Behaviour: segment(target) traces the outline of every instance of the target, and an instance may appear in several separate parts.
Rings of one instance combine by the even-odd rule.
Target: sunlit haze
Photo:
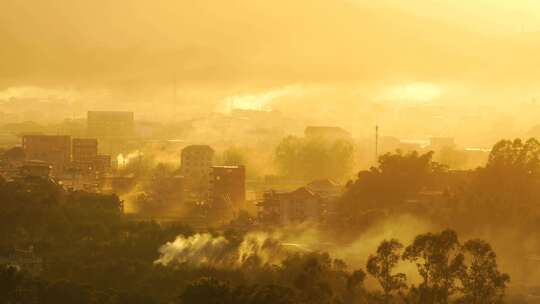
[[[0,0],[0,304],[466,304],[540,304],[540,0]]]

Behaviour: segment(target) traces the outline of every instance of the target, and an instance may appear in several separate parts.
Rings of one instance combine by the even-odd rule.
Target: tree
[[[117,296],[115,303],[116,304],[156,304],[157,302],[151,297],[147,295],[140,293],[122,293]]]
[[[69,303],[75,303],[82,304],[91,303],[91,295],[88,288],[69,281],[60,281],[51,284],[45,289],[43,295],[41,299],[42,303],[46,304]]]
[[[344,299],[346,303],[365,303],[367,293],[364,287],[364,282],[366,277],[366,273],[361,269],[353,272],[347,277],[346,291]]]
[[[406,248],[403,255],[403,259],[412,262],[416,263],[419,273],[423,278],[423,282],[419,288],[420,296],[421,303],[447,303],[450,296],[457,291],[457,287],[456,283],[459,275],[463,269],[463,265],[464,257],[460,250],[460,244],[456,232],[452,230],[445,230],[437,234],[430,233],[422,234],[416,237],[411,245]]]
[[[523,223],[523,214],[533,214],[539,212],[540,194],[540,144],[536,139],[532,138],[524,142],[520,139],[510,140],[503,140],[494,145],[490,154],[486,166],[475,170],[474,178],[468,189],[467,196],[462,200],[467,200],[468,206],[467,213],[458,216],[458,218],[465,218],[476,225],[484,223],[488,225],[495,223],[500,224],[504,223],[511,224],[515,222]],[[529,231],[532,227],[524,227],[524,231]],[[529,223],[534,227],[535,223]]]
[[[479,171],[481,185],[485,189],[498,195],[507,194],[513,199],[527,198],[528,195],[537,188],[537,181],[540,176],[540,144],[535,138],[531,138],[524,142],[520,139],[511,140],[502,140],[493,146],[486,165],[483,169]]]
[[[326,304],[330,303],[333,297],[333,292],[326,276],[330,267],[331,261],[328,255],[322,256],[310,256],[305,262],[302,272],[294,279],[294,285],[301,293],[301,298],[305,303],[322,304]]]
[[[415,195],[423,189],[437,183],[437,177],[446,172],[446,167],[432,160],[433,153],[429,152],[424,154],[419,154],[415,152],[404,154],[399,151],[396,153],[390,153],[380,156],[378,167],[373,167],[368,171],[362,171],[358,173],[357,179],[348,183],[347,188],[338,205],[339,217],[339,221],[346,219],[355,223],[363,223],[364,221],[360,218],[364,212],[374,209],[394,208],[399,205],[407,198]]]
[[[276,165],[282,174],[291,178],[310,180],[322,178],[341,179],[345,177],[351,172],[354,161],[354,148],[351,142],[346,140],[339,140],[331,141],[318,138],[302,138],[290,136],[283,139],[276,149],[275,154]]]
[[[235,304],[232,300],[232,290],[228,283],[223,282],[213,278],[203,278],[188,285],[184,290],[178,299],[180,304]]]
[[[2,266],[0,269],[0,298],[4,299],[5,303],[15,303],[19,300],[19,296],[18,292],[24,278],[20,273],[15,267],[6,267]]]
[[[255,285],[257,286],[249,286],[247,287],[243,286],[239,287],[234,291],[234,295],[235,303],[250,304],[292,304],[297,303],[295,300],[295,294],[293,290],[287,287],[276,285],[265,285],[261,286]]]
[[[510,279],[509,275],[504,273],[500,273],[497,268],[496,255],[489,244],[482,240],[477,239],[468,241],[464,244],[463,249],[467,258],[468,264],[466,268],[460,274],[460,279],[462,286],[461,290],[463,295],[459,303],[472,304],[492,304],[501,303],[508,283]]]
[[[393,292],[405,287],[406,275],[402,273],[393,274],[394,269],[397,265],[400,259],[400,252],[403,246],[399,241],[393,239],[391,240],[384,240],[377,249],[377,254],[369,256],[366,268],[369,274],[370,274],[377,279],[383,290],[384,294],[384,303],[390,303]]]

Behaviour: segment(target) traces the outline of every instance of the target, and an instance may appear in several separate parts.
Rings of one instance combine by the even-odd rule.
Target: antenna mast
[[[379,135],[378,133],[379,129],[378,125],[376,125],[375,128],[375,163],[377,163],[378,159],[378,143]]]

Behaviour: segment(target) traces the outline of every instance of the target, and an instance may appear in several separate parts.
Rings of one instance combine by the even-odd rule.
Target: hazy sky
[[[353,2],[386,8],[398,8],[410,13],[435,19],[452,24],[466,27],[485,32],[497,34],[511,34],[523,31],[540,31],[540,2],[535,0],[410,0],[406,1],[398,0],[383,0],[375,1],[351,0]]]
[[[409,98],[425,99],[427,95],[436,97],[469,94],[476,100],[506,95],[513,89],[532,97],[540,74],[539,35],[540,3],[530,0],[407,0],[381,0],[375,1],[353,0],[229,0],[164,0],[158,1],[136,0],[113,1],[105,0],[48,0],[30,1],[2,0],[0,8],[0,99],[28,92],[34,95],[64,92],[69,98],[93,100],[96,108],[105,103],[146,103],[156,110],[155,104],[180,106],[184,109],[213,109],[238,96],[241,103],[249,104],[249,96],[263,96],[259,103],[275,99],[286,99],[286,92],[294,92],[294,98],[318,102],[314,92],[325,91],[324,100],[332,99],[341,106],[348,105],[347,96],[355,95],[360,87],[364,98],[399,97],[399,92],[405,92]],[[492,92],[482,98],[476,98],[486,92]]]

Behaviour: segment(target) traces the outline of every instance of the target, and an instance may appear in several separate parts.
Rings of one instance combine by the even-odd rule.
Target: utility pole
[[[173,76],[173,100],[175,106],[177,103],[177,78],[176,71]]]
[[[378,161],[378,141],[379,137],[378,133],[379,129],[378,125],[376,125],[375,130],[375,163],[379,162]]]

